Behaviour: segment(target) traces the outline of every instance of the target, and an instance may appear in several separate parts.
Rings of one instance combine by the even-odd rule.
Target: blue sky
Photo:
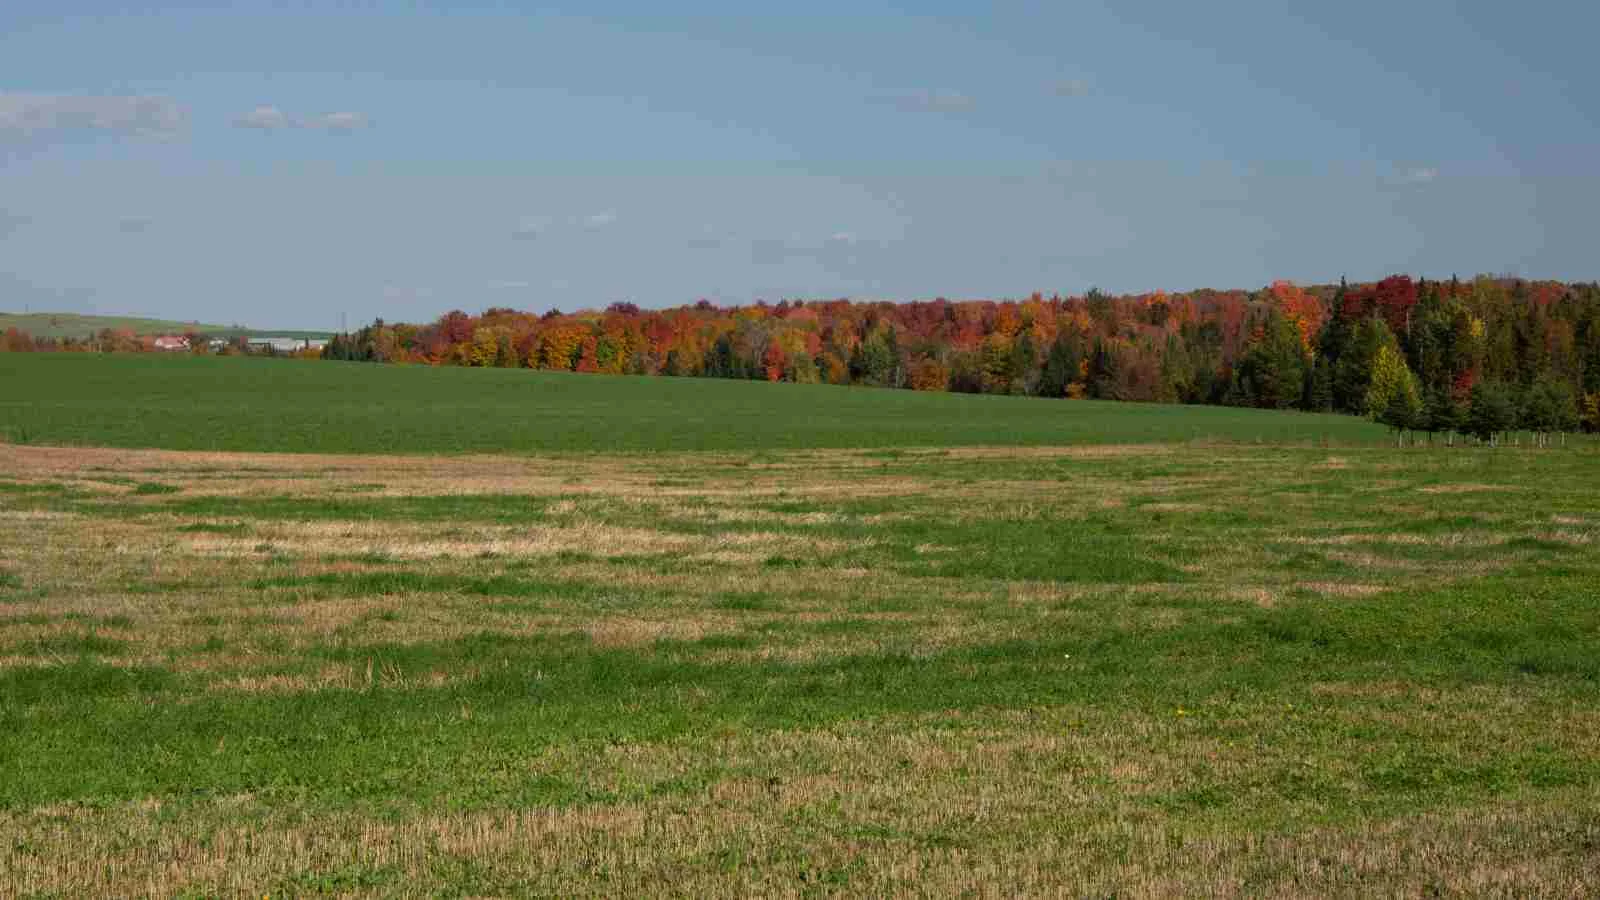
[[[1600,91],[1589,46],[1600,12],[1577,3],[919,3],[815,2],[766,13],[747,3],[130,3],[12,0],[0,6],[0,307],[134,313],[283,326],[326,327],[373,318],[426,319],[453,307],[578,308],[627,299],[648,306],[793,297],[960,297],[1262,285],[1278,276],[1306,281],[1488,271],[1585,280],[1597,278],[1593,223],[1600,198]]]

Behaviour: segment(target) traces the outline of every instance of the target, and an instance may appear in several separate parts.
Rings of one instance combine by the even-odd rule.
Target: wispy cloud
[[[291,128],[298,128],[344,134],[371,127],[374,123],[366,114],[355,112],[334,112],[310,117],[294,118],[275,105],[261,105],[235,120],[235,126],[266,131],[276,131]]]
[[[179,135],[187,128],[188,112],[170,98],[149,95],[131,96],[104,96],[44,93],[0,92],[0,140],[33,140],[70,132],[93,132],[123,136],[169,139]]]
[[[526,289],[531,287],[531,282],[520,280],[495,280],[488,283],[488,288],[492,290],[517,290]]]
[[[286,128],[291,124],[289,118],[282,110],[275,106],[259,106],[235,120],[235,125],[239,127],[266,130],[276,130]]]
[[[323,130],[336,133],[347,133],[371,127],[374,123],[366,114],[355,112],[333,112],[301,120],[298,124],[303,128]]]
[[[1383,180],[1393,187],[1417,187],[1429,184],[1437,180],[1440,176],[1439,168],[1431,166],[1416,166],[1397,169]]]
[[[617,214],[613,211],[605,211],[586,216],[583,221],[584,227],[591,230],[596,230],[608,227],[616,222],[618,218]]]
[[[1090,87],[1087,81],[1080,79],[1071,79],[1058,82],[1053,86],[1053,92],[1060,97],[1072,98],[1088,96],[1090,92]]]

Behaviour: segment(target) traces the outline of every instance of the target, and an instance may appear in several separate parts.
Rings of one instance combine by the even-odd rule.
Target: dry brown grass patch
[[[1446,495],[1494,492],[1507,492],[1521,490],[1517,486],[1476,483],[1454,483],[1442,485],[1430,485],[1417,488],[1419,492],[1429,494],[1442,494]]]
[[[1298,589],[1331,596],[1352,597],[1367,597],[1381,593],[1389,589],[1385,585],[1362,583],[1339,582],[1333,581],[1304,581],[1294,584]]]

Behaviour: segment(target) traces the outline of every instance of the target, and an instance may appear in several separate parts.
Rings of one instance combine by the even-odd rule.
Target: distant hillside
[[[0,312],[0,331],[14,327],[34,337],[59,338],[85,338],[105,329],[128,329],[139,335],[182,334],[192,331],[220,337],[267,335],[301,338],[328,338],[333,332],[317,331],[266,329],[126,316],[111,316],[45,312],[24,314]]]

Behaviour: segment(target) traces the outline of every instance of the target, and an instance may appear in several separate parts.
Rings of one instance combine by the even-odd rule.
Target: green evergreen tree
[[[1576,430],[1579,417],[1576,399],[1570,385],[1562,379],[1546,375],[1537,380],[1527,391],[1521,406],[1518,427],[1533,433],[1536,442],[1543,445],[1548,443],[1549,434]]]
[[[1323,412],[1331,412],[1333,408],[1333,367],[1328,359],[1319,357],[1311,368],[1307,383],[1305,406],[1308,411]]]
[[[1357,326],[1347,347],[1334,364],[1333,381],[1333,393],[1335,408],[1340,411],[1369,415],[1374,413],[1366,401],[1371,385],[1374,365],[1380,352],[1386,348],[1399,355],[1399,344],[1389,327],[1381,318],[1373,317],[1362,322]]]
[[[1383,410],[1378,417],[1381,422],[1396,432],[1400,442],[1404,444],[1406,433],[1422,424],[1422,403],[1416,388],[1415,378],[1409,375],[1400,387],[1393,392]]]
[[[1471,392],[1469,404],[1464,424],[1466,433],[1493,444],[1501,434],[1515,425],[1517,417],[1517,408],[1511,392],[1503,383],[1487,380],[1475,384]]]
[[[1027,331],[1023,331],[1013,339],[1010,366],[1010,394],[1032,394],[1037,391],[1039,379],[1037,352],[1032,337]]]
[[[1087,395],[1095,399],[1115,399],[1118,370],[1118,361],[1113,348],[1109,347],[1103,339],[1097,338],[1090,355],[1087,376]]]
[[[1449,434],[1455,431],[1458,426],[1458,410],[1455,402],[1448,390],[1440,387],[1434,387],[1425,390],[1422,413],[1420,419],[1420,427],[1427,432],[1431,443],[1434,435],[1441,433]]]
[[[520,364],[518,356],[513,345],[510,333],[506,331],[501,331],[496,336],[496,351],[494,366],[498,368],[517,368]]]
[[[897,374],[898,360],[894,343],[893,330],[884,325],[874,329],[857,347],[851,358],[850,365],[853,380],[858,383],[883,387],[898,387]]]
[[[1287,409],[1301,404],[1304,393],[1307,362],[1299,334],[1294,325],[1274,309],[1264,324],[1259,338],[1251,342],[1236,368],[1237,394],[1240,403],[1264,408]]]
[[[1081,338],[1074,332],[1062,331],[1052,343],[1038,385],[1038,394],[1047,397],[1064,397],[1067,387],[1078,379],[1083,359]]]

